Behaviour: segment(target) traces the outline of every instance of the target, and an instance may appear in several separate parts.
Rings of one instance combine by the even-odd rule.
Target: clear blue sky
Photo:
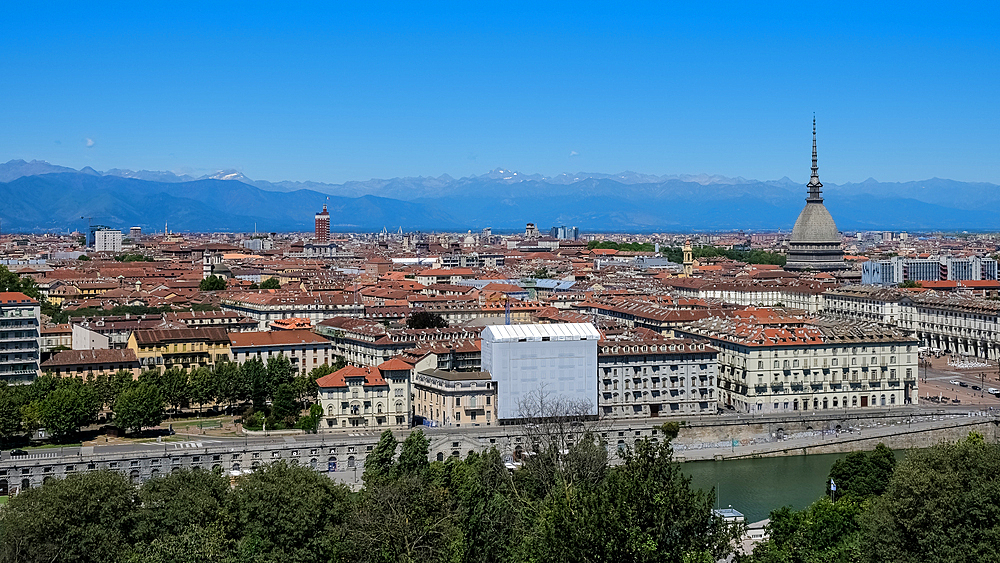
[[[496,167],[535,173],[634,171],[659,174],[707,173],[763,179],[808,180],[811,114],[818,117],[821,177],[831,184],[862,180],[901,181],[938,177],[1000,183],[1000,42],[996,34],[1000,11],[996,2],[947,9],[911,2],[889,5],[871,1],[857,3],[702,3],[559,3],[538,10],[536,3],[490,2],[380,4],[336,2],[290,8],[280,2],[149,2],[4,5],[0,49],[0,159],[39,159],[74,167],[174,170],[198,174],[234,167],[253,179],[339,181],[410,175],[477,175]]]

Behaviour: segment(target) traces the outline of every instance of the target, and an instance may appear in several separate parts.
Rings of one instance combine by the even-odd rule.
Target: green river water
[[[716,507],[726,508],[730,505],[745,515],[748,524],[768,517],[771,510],[787,505],[800,510],[824,495],[830,468],[836,460],[843,458],[847,454],[819,454],[811,455],[718,461],[685,462],[681,466],[683,472],[692,477],[692,487],[708,490],[715,486],[717,497]]]

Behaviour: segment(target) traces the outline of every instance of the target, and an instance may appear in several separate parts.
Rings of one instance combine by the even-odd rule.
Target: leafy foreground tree
[[[338,550],[344,549],[342,525],[349,513],[349,492],[346,487],[336,484],[326,476],[310,469],[280,461],[240,479],[228,502],[225,517],[232,527],[240,560],[249,561],[298,562],[303,561],[328,561],[338,558]]]
[[[753,551],[753,562],[764,563],[807,562],[852,563],[862,559],[863,550],[859,518],[862,508],[855,498],[849,497],[834,502],[825,496],[802,511],[796,511],[787,506],[771,512],[769,528],[770,537],[768,541],[758,545]]]
[[[970,434],[969,438],[958,443],[911,451],[897,468],[884,494],[875,500],[862,516],[863,538],[869,561],[892,561],[901,563],[948,562],[1000,562],[1000,473],[1000,445],[984,443],[982,435]]]
[[[831,468],[830,477],[836,485],[836,498],[848,496],[861,500],[884,493],[888,486],[896,465],[895,455],[891,449],[880,443],[872,452],[851,452],[844,459],[836,461]],[[828,481],[828,493],[831,493]]]
[[[132,518],[138,502],[135,489],[121,473],[106,471],[74,474],[63,480],[54,480],[39,488],[30,489],[12,498],[0,513],[0,561],[38,563],[55,561],[104,563],[117,561],[127,546],[132,530]]]
[[[672,449],[669,442],[655,444],[645,439],[622,453],[625,463],[609,469],[603,481],[594,485],[582,479],[573,486],[558,485],[540,506],[538,516],[525,544],[526,552],[543,561],[609,561],[632,562],[685,561],[715,561],[731,554],[733,543],[743,531],[740,526],[728,524],[712,514],[713,492],[690,489],[690,478],[681,473],[679,465],[672,460]]]

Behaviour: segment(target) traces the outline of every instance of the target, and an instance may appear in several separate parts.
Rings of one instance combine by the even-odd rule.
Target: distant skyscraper
[[[807,186],[808,190],[807,203],[793,227],[785,269],[790,270],[832,271],[847,269],[843,257],[840,234],[831,215],[824,205],[821,193],[822,184],[819,179],[816,140],[816,128],[814,117],[811,178]]]
[[[133,240],[133,241],[141,237],[142,233],[142,228],[138,226],[134,226],[130,228],[129,234],[129,238]]]
[[[315,242],[320,243],[325,243],[329,241],[330,225],[330,217],[325,203],[322,212],[315,214]]]

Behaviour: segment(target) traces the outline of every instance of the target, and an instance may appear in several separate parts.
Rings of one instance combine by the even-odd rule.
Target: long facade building
[[[295,375],[306,375],[312,370],[324,364],[334,364],[334,358],[330,341],[309,330],[282,330],[280,331],[236,333],[229,333],[231,357],[235,362],[242,363],[255,358],[266,364],[271,357],[284,356],[289,360]]]
[[[918,397],[917,378],[918,341],[904,331],[881,324],[758,315],[746,317],[718,317],[697,322],[678,332],[692,338],[704,338],[719,351],[719,382],[720,404],[741,412],[776,413],[829,409],[888,407],[916,402]]]
[[[292,318],[308,318],[314,325],[324,320],[335,317],[344,316],[349,317],[354,316],[359,317],[364,315],[365,309],[361,299],[341,293],[336,294],[303,292],[263,291],[253,293],[249,292],[230,293],[224,296],[220,303],[221,310],[234,312],[241,316],[248,317],[257,321],[259,330],[267,330],[271,321]]]
[[[877,321],[911,334],[922,346],[948,353],[961,354],[1000,361],[1000,302],[970,295],[945,293],[931,291],[915,292],[875,286],[848,286],[826,293],[827,310],[823,313],[833,318],[856,321]]]
[[[862,283],[877,285],[897,285],[906,281],[933,281],[998,280],[998,263],[994,258],[941,256],[941,257],[919,259],[915,258],[894,257],[884,260],[876,260],[865,262],[862,266]]]

